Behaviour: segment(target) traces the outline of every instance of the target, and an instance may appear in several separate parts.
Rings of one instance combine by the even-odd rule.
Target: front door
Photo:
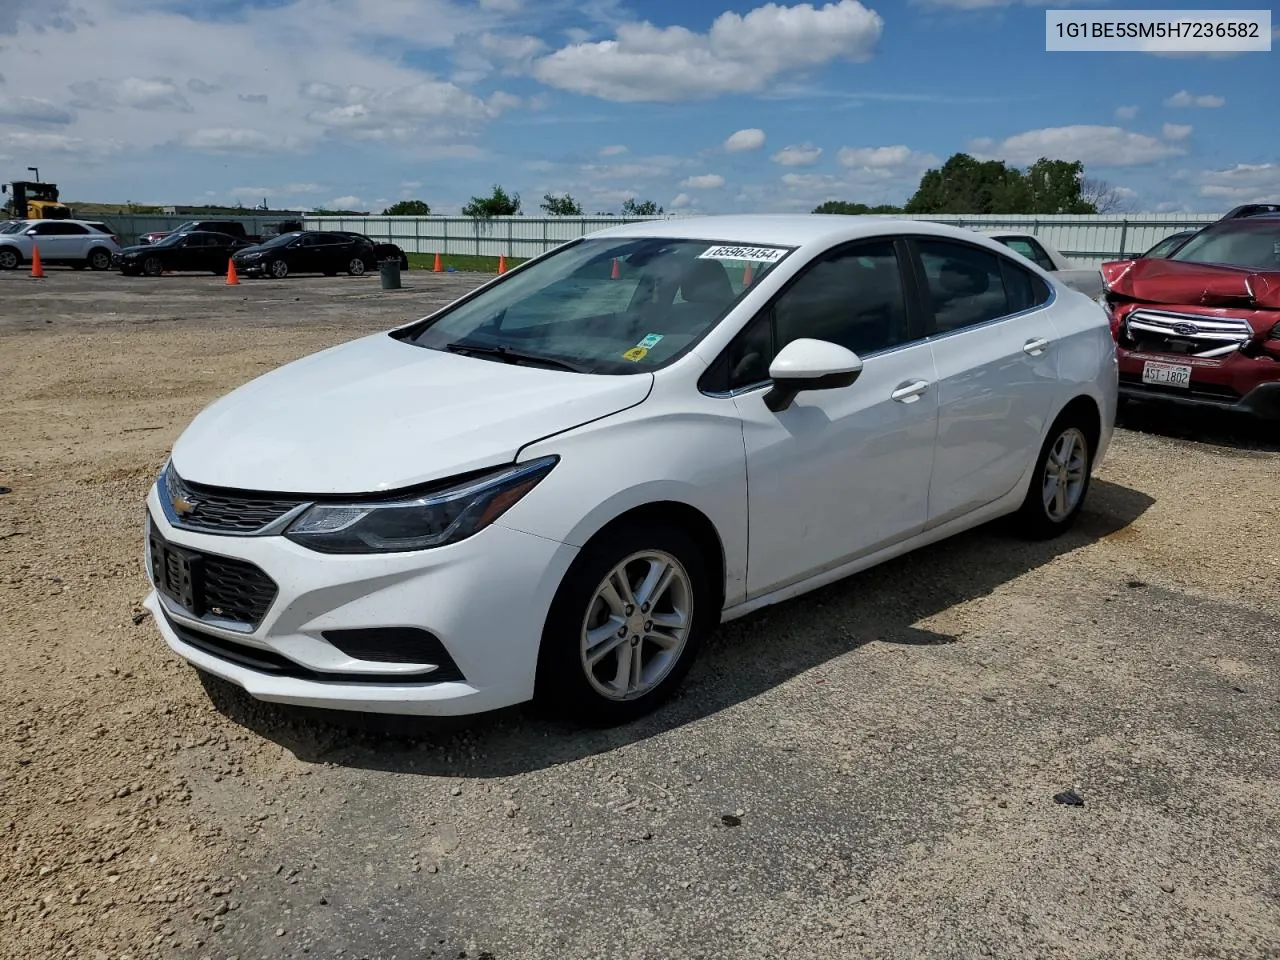
[[[938,379],[939,426],[929,505],[929,526],[937,526],[988,504],[1009,493],[1036,459],[1057,392],[1057,334],[1045,306],[1053,294],[1047,283],[1009,258],[960,241],[920,238],[913,241],[926,302]]]
[[[925,527],[938,405],[932,351],[904,293],[905,246],[888,239],[844,245],[821,257],[783,291],[772,305],[748,326],[730,349],[731,385],[743,424],[749,495],[748,595],[759,596],[912,536]],[[864,359],[860,379],[847,388],[801,392],[789,408],[774,414],[765,404],[768,363],[784,345],[801,337],[827,340],[846,347]]]

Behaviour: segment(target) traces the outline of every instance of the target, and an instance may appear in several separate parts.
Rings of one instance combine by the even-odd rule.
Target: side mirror
[[[863,362],[855,353],[832,342],[814,339],[800,338],[786,345],[774,359],[768,370],[774,384],[764,397],[766,407],[776,413],[788,408],[800,391],[847,388],[857,380],[863,370]]]

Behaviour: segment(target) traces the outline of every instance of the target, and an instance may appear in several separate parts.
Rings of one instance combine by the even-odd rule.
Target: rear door
[[[916,236],[910,244],[926,314],[927,329],[937,371],[939,416],[929,501],[928,526],[933,527],[989,504],[1010,492],[1036,458],[1058,391],[1058,336],[1047,308],[1054,296],[1052,286],[1010,258],[964,241]]]

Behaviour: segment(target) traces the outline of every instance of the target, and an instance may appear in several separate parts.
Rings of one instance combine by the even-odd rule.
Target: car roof
[[[647,237],[700,240],[748,245],[823,246],[858,239],[905,233],[971,241],[984,239],[977,231],[921,220],[910,220],[892,216],[812,214],[746,214],[740,215],[716,215],[635,222],[607,228],[587,235],[591,237]]]

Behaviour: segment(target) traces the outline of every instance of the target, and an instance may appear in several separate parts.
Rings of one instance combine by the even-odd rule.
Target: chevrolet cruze
[[[148,605],[167,644],[189,662],[267,701],[383,713],[466,714],[541,699],[590,724],[622,723],[654,707],[680,684],[706,635],[717,625],[1000,516],[1011,515],[1028,537],[1053,537],[1072,525],[1111,437],[1117,399],[1117,361],[1104,309],[993,240],[950,226],[869,217],[736,215],[629,224],[577,239],[510,271],[422,320],[322,351],[255,379],[204,409],[181,435],[147,499]]]

